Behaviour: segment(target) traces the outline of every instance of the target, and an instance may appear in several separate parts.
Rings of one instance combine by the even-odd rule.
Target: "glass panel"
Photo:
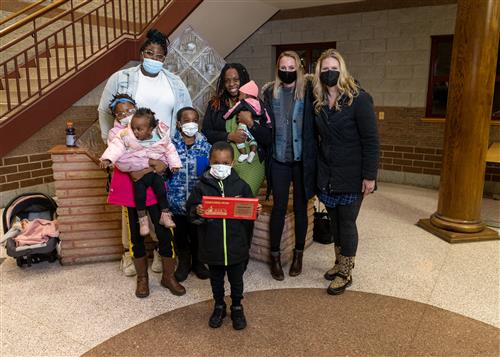
[[[451,59],[452,49],[452,41],[444,41],[437,44],[436,54],[435,71],[434,75],[439,76],[445,75],[446,76],[450,74]]]
[[[317,61],[322,53],[325,49],[326,48],[317,48],[312,50],[312,54],[311,58],[312,62],[311,64],[310,73],[314,73]]]
[[[432,102],[432,109],[431,113],[434,115],[445,116],[446,114],[447,99],[448,91],[448,81],[443,81],[439,82],[435,82],[433,87],[432,94],[433,101]]]

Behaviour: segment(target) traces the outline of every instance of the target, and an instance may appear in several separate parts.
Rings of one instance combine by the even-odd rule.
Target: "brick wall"
[[[53,181],[52,170],[52,162],[49,154],[43,153],[45,154],[35,154],[9,157],[1,159],[0,164],[0,192],[4,191],[13,190],[45,183],[49,183]]]

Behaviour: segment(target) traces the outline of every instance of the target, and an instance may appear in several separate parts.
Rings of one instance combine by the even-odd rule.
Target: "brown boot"
[[[300,275],[302,271],[302,265],[303,251],[295,250],[294,248],[293,260],[291,266],[290,265],[289,275],[293,277],[296,276]]]
[[[162,286],[170,290],[172,294],[179,296],[186,294],[186,289],[182,285],[178,283],[174,276],[175,268],[175,259],[171,257],[161,257],[163,270],[162,274],[161,283]]]
[[[330,284],[326,292],[331,295],[338,295],[344,293],[347,287],[351,286],[353,281],[352,276],[352,271],[354,267],[355,256],[348,257],[342,255],[341,254],[339,258],[340,262],[340,270],[337,274],[334,279]]]
[[[149,296],[148,270],[148,263],[147,256],[139,258],[133,258],[134,265],[137,273],[137,279],[135,295],[139,298],[144,298]]]
[[[275,256],[271,255],[271,274],[274,279],[280,281],[284,280],[284,274],[281,263],[280,255]]]

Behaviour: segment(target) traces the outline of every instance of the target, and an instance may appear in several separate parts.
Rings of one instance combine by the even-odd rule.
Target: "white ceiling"
[[[361,0],[260,0],[260,2],[264,3],[271,6],[278,8],[281,10],[290,9],[312,7],[316,6],[331,5],[345,3],[363,1]]]

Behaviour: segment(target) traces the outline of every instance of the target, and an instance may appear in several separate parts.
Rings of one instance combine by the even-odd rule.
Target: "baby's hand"
[[[174,167],[170,168],[170,170],[172,173],[176,173],[179,172],[180,168],[181,167]]]
[[[257,207],[257,208],[256,212],[257,216],[260,215],[261,211],[262,213],[262,205],[259,203]]]
[[[109,160],[102,160],[99,165],[101,169],[102,167],[103,169],[107,168],[111,165],[111,161]]]
[[[196,208],[196,214],[200,216],[203,216],[205,211],[202,205],[203,204],[198,204]]]

